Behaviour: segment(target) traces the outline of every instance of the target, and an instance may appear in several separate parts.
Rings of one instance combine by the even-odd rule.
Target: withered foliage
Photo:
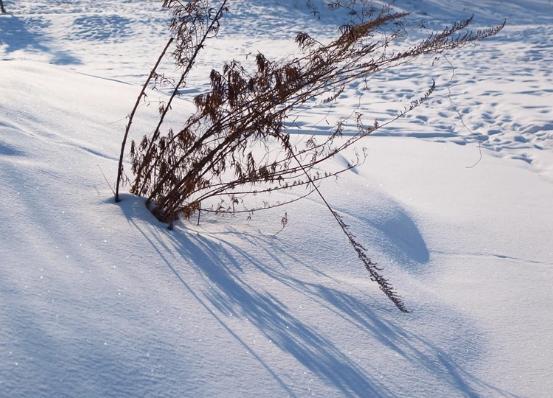
[[[376,10],[370,7],[352,8],[357,1],[334,1],[329,5],[335,9],[349,8],[356,20],[341,27],[333,40],[320,41],[306,33],[298,33],[295,40],[300,50],[297,56],[284,60],[271,60],[260,52],[256,55],[254,68],[247,68],[237,61],[230,61],[219,71],[211,70],[209,91],[194,98],[196,110],[182,125],[178,131],[169,130],[162,133],[162,125],[174,99],[186,83],[186,79],[207,39],[216,35],[229,1],[193,0],[189,1],[165,0],[164,4],[172,13],[171,29],[173,36],[161,54],[161,59],[174,39],[173,55],[182,72],[167,103],[160,107],[160,118],[152,133],[131,144],[132,183],[130,192],[146,197],[148,207],[159,220],[172,224],[179,216],[187,218],[200,209],[204,211],[227,212],[253,211],[274,206],[268,203],[252,208],[236,208],[246,195],[271,192],[305,186],[308,194],[315,192],[321,196],[373,279],[400,310],[407,311],[401,300],[342,220],[320,193],[317,184],[357,165],[363,158],[362,154],[340,171],[321,172],[323,163],[381,127],[378,123],[366,123],[361,113],[354,116],[355,131],[342,138],[344,127],[343,122],[338,123],[329,135],[311,138],[299,144],[291,141],[285,123],[293,111],[313,101],[335,102],[348,85],[426,54],[438,54],[496,34],[503,26],[474,31],[466,30],[472,19],[462,20],[407,47],[391,47],[402,35],[398,26],[408,15],[388,9]],[[422,103],[434,89],[433,85],[419,99],[412,102],[395,120]],[[157,62],[148,80],[157,78]],[[125,136],[125,141],[132,121],[131,117]]]
[[[166,104],[161,105],[159,109],[160,113],[159,121],[152,134],[151,142],[152,146],[160,135],[162,125],[168,112],[171,108],[172,103],[180,90],[185,86],[187,78],[195,63],[199,53],[208,39],[217,35],[220,27],[220,20],[227,9],[228,0],[221,1],[216,9],[212,8],[209,0],[189,0],[185,2],[178,0],[163,0],[163,7],[169,10],[172,14],[170,25],[171,36],[168,40],[143,86],[141,91],[129,116],[121,148],[118,169],[115,198],[117,203],[119,199],[119,190],[123,174],[123,161],[126,144],[136,111],[145,96],[145,92],[148,86],[152,81],[157,82],[165,80],[164,76],[157,73],[157,69],[165,56],[170,46],[174,44],[173,56],[175,63],[182,71],[180,76]],[[139,175],[140,171],[133,170],[134,174]]]

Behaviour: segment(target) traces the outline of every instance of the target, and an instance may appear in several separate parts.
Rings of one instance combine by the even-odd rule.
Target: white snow
[[[253,216],[203,216],[199,226],[187,221],[170,232],[150,215],[139,198],[126,194],[120,204],[113,203],[112,187],[125,119],[166,36],[166,18],[157,1],[79,0],[4,0],[10,14],[0,17],[0,334],[0,397],[242,397],[246,396],[465,397],[551,397],[553,387],[553,119],[553,6],[549,0],[474,1],[464,0],[396,0],[394,6],[414,12],[413,18],[432,27],[474,13],[477,26],[509,20],[507,28],[495,38],[452,54],[433,65],[431,58],[371,79],[368,92],[351,86],[335,106],[302,109],[290,127],[296,140],[312,133],[325,134],[329,122],[358,109],[384,122],[436,80],[438,88],[431,101],[411,115],[363,142],[369,155],[365,164],[322,186],[325,194],[383,269],[412,312],[403,315],[378,291],[317,196]],[[190,97],[205,88],[204,78],[212,66],[261,50],[284,57],[294,47],[289,38],[300,28],[328,35],[335,21],[324,12],[319,21],[312,19],[301,1],[236,0],[221,39],[211,43],[185,96],[175,105],[183,114],[191,110]],[[146,133],[155,119],[157,94],[151,93],[151,105],[140,109],[133,138]],[[288,212],[289,224],[279,233],[282,212]]]

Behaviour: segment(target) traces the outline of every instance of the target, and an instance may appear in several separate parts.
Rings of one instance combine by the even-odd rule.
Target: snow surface
[[[359,397],[550,397],[553,393],[553,154],[553,6],[549,0],[474,1],[464,0],[396,0],[394,6],[414,12],[413,18],[433,27],[474,12],[476,24],[510,23],[498,37],[448,56],[436,64],[429,59],[371,79],[368,90],[351,86],[335,106],[303,108],[289,126],[296,139],[327,132],[327,122],[358,109],[384,121],[437,80],[438,89],[430,103],[363,143],[369,154],[366,164],[325,185],[324,192],[400,292],[412,313],[400,314],[371,282],[327,211],[315,196],[286,208],[290,224],[280,232],[281,208],[257,214],[254,218],[202,216],[202,224],[183,223],[170,232],[146,211],[141,199],[128,195],[116,206],[111,189],[125,118],[166,34],[166,18],[157,1],[6,0],[9,15],[0,16],[0,330],[0,396],[19,397],[354,396]],[[289,37],[301,28],[327,35],[337,22],[325,13],[315,21],[300,1],[236,0],[222,36],[204,55],[187,94],[203,91],[206,72],[230,58],[263,51],[283,57],[292,49]],[[156,106],[142,108],[134,135],[139,138],[152,124]],[[187,95],[175,105],[185,113],[192,108]]]

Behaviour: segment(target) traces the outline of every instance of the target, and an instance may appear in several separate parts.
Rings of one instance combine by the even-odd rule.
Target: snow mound
[[[553,187],[517,163],[486,156],[477,169],[465,168],[475,153],[468,147],[382,137],[367,140],[370,155],[368,163],[325,187],[325,192],[400,291],[414,314],[404,316],[393,309],[366,275],[327,211],[317,200],[300,202],[289,208],[290,226],[276,235],[280,213],[275,210],[252,219],[203,217],[201,225],[183,224],[170,233],[147,212],[141,199],[126,195],[120,206],[114,203],[109,182],[114,180],[117,150],[126,112],[137,87],[40,64],[13,61],[0,64],[2,97],[0,101],[0,183],[3,187],[0,246],[2,262],[0,340],[4,360],[0,362],[0,386],[7,396],[238,396],[249,395],[292,396],[430,396],[437,391],[446,396],[509,396],[516,394],[539,396],[550,388],[547,350],[553,345],[546,326],[552,321],[550,313],[539,310],[550,298],[552,252],[549,245],[551,210],[540,198],[551,197]],[[518,380],[539,379],[540,389]],[[138,125],[151,123],[146,114]]]
[[[434,27],[474,12],[477,25],[496,23],[507,17],[510,24],[499,36],[436,63],[433,59],[376,76],[366,86],[351,85],[336,105],[306,107],[287,125],[296,140],[308,134],[327,134],[332,121],[357,109],[381,121],[393,116],[435,79],[439,87],[430,103],[397,124],[364,141],[368,155],[366,163],[322,186],[323,192],[399,292],[413,313],[401,315],[383,296],[367,274],[326,208],[316,197],[282,208],[256,214],[253,218],[202,216],[200,224],[183,222],[170,232],[145,209],[143,199],[125,193],[120,204],[113,203],[113,189],[121,136],[128,113],[166,35],[166,18],[158,1],[21,0],[4,2],[12,14],[0,16],[0,356],[0,395],[12,397],[241,397],[245,396],[454,397],[549,397],[552,386],[553,313],[547,309],[553,299],[553,207],[553,139],[551,121],[553,88],[551,2],[547,0],[480,1],[458,0],[395,0],[395,7],[413,12],[416,19]],[[179,117],[192,111],[191,96],[203,91],[209,70],[232,58],[244,59],[260,50],[278,57],[294,51],[290,37],[303,28],[324,36],[336,28],[337,18],[327,12],[314,19],[302,1],[236,0],[221,39],[208,48],[166,127],[179,125]],[[163,93],[150,93],[135,121],[134,139],[150,131]],[[348,153],[328,167],[346,166]],[[289,224],[281,231],[280,220],[286,210]]]

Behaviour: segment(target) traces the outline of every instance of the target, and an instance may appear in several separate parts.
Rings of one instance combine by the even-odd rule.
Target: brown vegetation
[[[261,53],[257,54],[254,70],[249,70],[237,61],[228,61],[220,71],[211,70],[209,91],[194,98],[196,111],[185,120],[178,131],[169,130],[162,135],[162,125],[174,99],[178,94],[206,41],[217,34],[221,19],[226,11],[228,0],[220,1],[215,9],[208,0],[193,0],[185,4],[175,0],[165,0],[164,4],[173,14],[171,26],[173,37],[161,54],[160,60],[174,40],[174,57],[182,72],[167,103],[160,107],[160,117],[152,133],[131,144],[132,183],[130,192],[147,198],[147,206],[158,219],[171,225],[180,215],[187,219],[202,206],[203,211],[226,212],[253,211],[274,206],[271,202],[255,207],[235,208],[249,194],[267,193],[304,186],[308,188],[307,195],[317,193],[328,207],[373,279],[400,310],[406,311],[405,306],[338,214],[323,197],[318,188],[320,182],[353,167],[363,160],[363,154],[359,153],[356,160],[341,170],[330,172],[320,172],[323,163],[383,126],[375,122],[367,123],[361,114],[354,115],[355,132],[342,139],[343,122],[337,124],[330,135],[322,137],[313,137],[301,144],[293,144],[284,124],[294,109],[313,101],[334,102],[350,83],[365,79],[376,73],[393,68],[426,54],[437,54],[495,35],[503,26],[467,32],[471,19],[462,20],[403,49],[394,50],[392,46],[402,35],[399,27],[382,34],[381,29],[395,26],[406,18],[407,14],[385,9],[375,12],[372,8],[352,9],[353,2],[331,2],[331,8],[349,8],[357,20],[341,27],[334,40],[322,42],[306,33],[298,33],[295,40],[302,54],[284,61],[272,60]],[[432,86],[388,124],[420,105],[435,90]],[[137,107],[144,94],[143,89],[132,112],[122,146],[117,191],[122,170],[122,162],[126,139]],[[159,60],[144,86],[157,77],[156,70]],[[269,150],[280,145],[281,151]]]

